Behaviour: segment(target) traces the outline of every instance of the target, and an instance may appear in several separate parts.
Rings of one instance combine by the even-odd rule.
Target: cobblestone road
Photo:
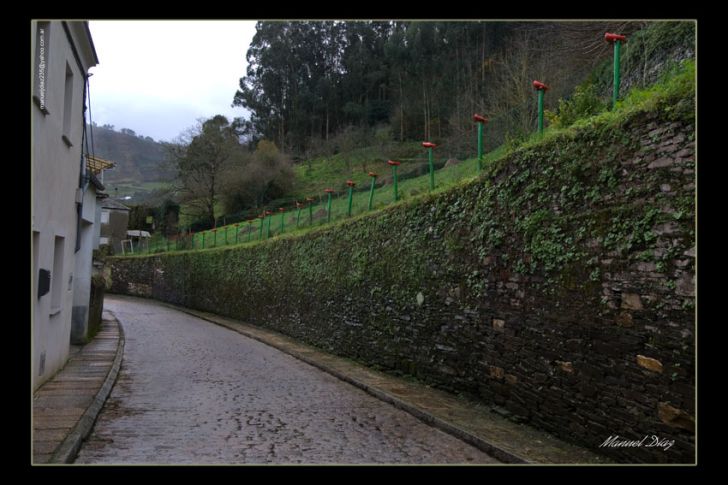
[[[88,440],[84,444],[75,463],[127,463],[190,464],[225,463],[412,463],[498,463],[495,459],[450,435],[444,433],[334,377],[264,344],[190,315],[150,302],[131,302],[106,295],[105,309],[113,311],[122,323],[126,334],[125,354],[119,378]]]

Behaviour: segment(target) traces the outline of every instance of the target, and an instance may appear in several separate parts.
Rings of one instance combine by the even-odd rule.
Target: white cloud
[[[240,78],[244,76],[247,66],[245,54],[255,32],[255,21],[91,21],[89,25],[99,59],[99,65],[93,68],[90,82],[92,114],[95,122],[102,124],[112,124],[119,128],[131,128],[139,134],[163,140],[170,140],[195,123],[197,118],[222,114],[231,119],[248,114],[242,108],[230,108]]]

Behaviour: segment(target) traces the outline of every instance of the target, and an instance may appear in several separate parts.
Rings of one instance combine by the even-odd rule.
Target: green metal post
[[[309,212],[309,224],[312,225],[313,221],[312,217],[313,209],[313,201],[309,201],[309,208],[308,206]]]
[[[480,172],[482,168],[483,144],[483,139],[484,123],[480,122],[482,123],[478,123],[478,153],[477,164],[478,172]]]
[[[206,232],[203,232],[202,235],[202,249],[205,249],[205,236]]]
[[[239,223],[238,223],[234,225],[235,229],[235,242],[237,245],[239,238]]]
[[[356,184],[352,181],[348,179],[347,184],[349,186],[348,197],[348,205],[347,216],[350,217],[351,215],[352,210],[353,192],[353,188]]]
[[[271,228],[272,212],[268,215],[267,230],[266,235],[266,239],[269,239],[271,235]]]
[[[543,116],[544,118],[543,106],[544,90],[539,88],[538,93],[538,128],[539,134],[543,135]]]
[[[370,171],[371,182],[369,199],[368,206],[368,210],[372,210],[374,193],[375,189],[376,175],[371,172]]]
[[[247,242],[250,242],[251,238],[252,230],[252,221],[248,221],[248,233]]]
[[[281,218],[280,230],[281,234],[284,232],[284,224],[285,212],[282,210],[280,210]]]
[[[262,240],[263,228],[265,216],[262,217],[260,217],[260,223],[259,236],[258,240]]]
[[[394,194],[394,198],[395,202],[398,201],[398,191],[397,170],[397,165],[393,165],[393,176]]]
[[[165,239],[166,243],[166,252],[169,252],[169,241],[166,237]]]
[[[229,227],[227,226],[228,225],[224,226],[224,245],[227,245],[228,243],[227,239],[227,235]]]
[[[214,228],[213,230],[213,234],[214,240],[213,247],[216,247],[217,245],[217,228]]]
[[[347,216],[351,216],[352,207],[353,191],[353,187],[349,186],[348,197],[348,205]]]
[[[300,222],[301,206],[299,205],[297,205],[297,215],[296,226],[298,229]]]
[[[432,152],[432,148],[428,148],[428,156],[429,170],[429,174],[430,190],[434,190],[434,169]]]
[[[614,81],[612,101],[612,108],[614,111],[619,96],[620,78],[620,62],[621,40],[614,40]]]
[[[330,222],[331,218],[331,203],[332,199],[331,192],[328,192],[327,211],[327,223]]]
[[[432,150],[437,146],[433,143],[428,141],[422,143],[422,146],[428,149],[429,176],[430,191],[434,190],[435,185],[434,180],[434,168]]]

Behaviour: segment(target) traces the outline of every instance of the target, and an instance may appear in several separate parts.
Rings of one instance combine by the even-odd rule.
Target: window
[[[73,105],[73,83],[74,75],[68,63],[66,64],[64,100],[63,129],[63,140],[69,147],[73,145],[70,134],[72,125]]]
[[[104,211],[101,212],[101,217],[100,222],[103,224],[108,224],[109,220],[109,211],[104,210]]]
[[[49,45],[50,35],[50,22],[37,22],[36,29],[34,67],[34,79],[33,100],[44,114],[50,114],[47,108],[48,78],[49,55],[50,53]]]
[[[53,271],[51,277],[51,314],[59,313],[61,309],[61,302],[63,284],[64,254],[65,238],[56,235],[54,242],[54,250]]]

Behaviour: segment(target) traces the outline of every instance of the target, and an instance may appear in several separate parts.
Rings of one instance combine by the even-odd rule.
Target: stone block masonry
[[[677,110],[672,103],[609,125],[603,124],[547,140],[534,147],[520,149],[473,182],[436,195],[390,207],[370,217],[359,217],[297,237],[257,245],[144,257],[112,258],[112,292],[142,295],[271,328],[332,353],[415,377],[443,389],[472,395],[516,420],[523,421],[623,462],[694,463],[695,204],[694,111],[690,102]],[[653,443],[652,435],[673,446],[599,447],[604,443],[630,442]]]

